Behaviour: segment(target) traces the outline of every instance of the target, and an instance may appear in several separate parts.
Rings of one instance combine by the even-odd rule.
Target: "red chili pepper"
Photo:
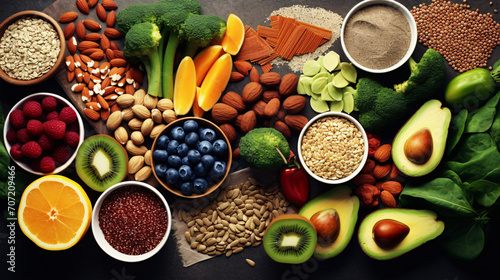
[[[288,167],[282,169],[280,173],[280,182],[282,190],[286,198],[301,207],[307,201],[309,190],[309,186],[308,175],[305,170],[301,167],[295,159],[294,156],[290,161],[289,159]]]

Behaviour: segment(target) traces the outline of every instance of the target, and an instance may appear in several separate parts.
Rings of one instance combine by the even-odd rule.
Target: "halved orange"
[[[227,26],[226,31],[222,40],[221,45],[226,53],[233,55],[237,55],[243,43],[245,36],[245,29],[244,25],[242,21],[239,17],[234,14],[230,14],[227,20]]]
[[[92,205],[86,193],[78,183],[66,177],[58,175],[49,175],[40,178],[31,183],[24,191],[20,201],[18,213],[18,220],[20,227],[24,234],[40,247],[47,250],[62,250],[67,249],[75,245],[83,236],[86,232],[90,224],[92,212]]]

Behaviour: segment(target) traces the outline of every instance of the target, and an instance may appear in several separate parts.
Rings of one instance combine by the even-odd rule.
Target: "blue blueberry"
[[[175,140],[179,141],[183,141],[185,136],[185,133],[183,128],[179,126],[172,128],[172,130],[170,132],[170,137]]]
[[[197,150],[192,149],[194,150],[189,150],[187,156],[188,158],[190,163],[194,164],[198,163],[201,159],[201,153]]]
[[[203,141],[198,142],[197,147],[201,154],[208,154],[212,152],[213,148],[212,144],[208,141],[207,140],[203,140]]]
[[[195,132],[189,132],[186,136],[184,140],[187,145],[192,147],[196,145],[199,139],[199,137],[197,133]]]
[[[201,162],[203,166],[204,167],[208,170],[210,170],[214,164],[215,162],[215,158],[211,155],[203,155],[201,158]]]
[[[168,154],[172,155],[177,154],[177,147],[179,146],[179,142],[176,140],[172,140],[168,143],[167,150]]]
[[[193,132],[197,131],[198,129],[198,123],[194,120],[188,120],[184,122],[183,127],[183,128],[186,133]]]
[[[201,162],[200,162],[194,166],[194,172],[196,176],[203,177],[207,174],[208,170],[205,168]]]
[[[182,165],[182,161],[181,157],[180,157],[176,155],[170,155],[168,158],[168,163],[169,167],[173,167],[177,168],[181,166]]]
[[[167,169],[168,169],[166,165],[164,164],[155,164],[155,172],[158,177],[164,177],[166,174]]]
[[[182,194],[188,196],[192,194],[193,192],[193,184],[192,186],[191,182],[183,182],[180,186],[180,190]]]
[[[181,143],[177,148],[177,156],[178,154],[181,158],[182,157],[186,156],[189,150],[189,148],[187,144],[185,143]]]
[[[173,168],[169,168],[168,170],[167,168],[166,174],[165,176],[168,183],[172,184],[176,184],[179,180],[179,175],[177,169]]]
[[[184,181],[189,181],[191,178],[192,174],[192,170],[190,166],[186,165],[182,165],[179,169],[178,171],[180,179]]]
[[[220,177],[224,176],[224,175],[226,171],[226,164],[223,162],[219,161],[215,161],[215,162],[211,170],[211,174],[215,176],[216,177]]]
[[[216,138],[217,136],[214,130],[210,128],[206,128],[202,130],[201,129],[200,135],[200,139],[202,140],[206,140],[210,142],[213,142]]]
[[[217,139],[213,144],[213,154],[218,157],[223,157],[227,154],[228,148],[227,144],[224,140],[220,139]]]
[[[166,150],[169,142],[170,141],[168,136],[166,135],[161,135],[158,139],[156,144],[158,149],[161,149]]]
[[[188,156],[184,156],[181,160],[182,161],[182,165],[191,165],[190,161],[189,160]]]
[[[158,149],[153,151],[153,158],[156,163],[163,163],[167,161],[168,156],[168,152],[166,150]]]
[[[196,178],[193,183],[193,191],[198,194],[202,194],[203,193],[207,190],[208,184],[206,180],[202,178]]]

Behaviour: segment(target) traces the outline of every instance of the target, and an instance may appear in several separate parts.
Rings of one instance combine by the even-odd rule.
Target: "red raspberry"
[[[76,112],[70,107],[65,107],[60,111],[59,118],[59,119],[67,124],[70,124],[76,121],[77,117]]]
[[[16,143],[17,143],[17,131],[14,129],[9,129],[7,132],[6,136],[8,143],[10,143],[12,145]]]
[[[56,119],[54,120],[59,120],[59,115],[57,111],[51,111],[53,112],[49,112],[46,116],[46,121],[52,120]]]
[[[53,150],[52,154],[52,158],[57,162],[62,164],[66,162],[69,158],[71,154],[69,149],[68,146],[64,145],[60,145],[62,146],[58,146]]]
[[[32,140],[32,136],[29,133],[27,129],[28,128],[22,128],[17,131],[16,136],[18,143],[23,144],[24,144]]]
[[[47,121],[43,124],[44,128],[46,134],[53,139],[54,139],[58,140],[63,139],[66,129],[66,125],[67,124],[62,121],[58,120],[51,120]]]
[[[64,141],[68,146],[73,147],[77,146],[79,142],[79,134],[75,132],[69,131],[67,131],[64,136]]]
[[[33,118],[39,118],[42,114],[42,108],[40,103],[36,101],[32,100],[28,101],[26,101],[23,105],[23,111],[25,116],[30,119]]]
[[[17,160],[21,160],[23,158],[23,154],[21,150],[21,144],[19,143],[15,143],[17,144],[12,145],[10,150],[10,154],[13,159]]]
[[[32,119],[28,121],[27,128],[28,133],[32,136],[36,137],[42,135],[44,132],[44,130],[42,122],[36,119]]]
[[[37,142],[43,150],[51,150],[54,146],[54,140],[46,135],[47,134],[43,134],[38,138]]]
[[[44,173],[50,173],[54,171],[55,169],[55,162],[53,158],[49,156],[46,156],[42,158],[40,164],[40,171]]]
[[[40,157],[42,153],[42,149],[39,144],[35,141],[30,141],[22,145],[21,149],[23,156],[25,156],[29,158],[36,158]]]
[[[23,128],[26,126],[27,122],[27,120],[22,110],[17,109],[15,110],[14,110],[10,113],[9,120],[14,127],[20,129],[18,128]]]
[[[51,96],[46,96],[42,101],[41,105],[43,109],[44,110],[48,112],[53,111],[57,109],[57,101],[55,97]]]

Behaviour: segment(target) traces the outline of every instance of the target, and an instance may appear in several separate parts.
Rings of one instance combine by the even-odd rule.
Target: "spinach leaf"
[[[492,139],[488,133],[480,133],[476,134],[467,134],[463,136],[460,142],[454,150],[453,154],[447,159],[450,161],[457,161],[463,163],[470,161],[471,159],[489,149],[496,146]]]
[[[449,155],[453,149],[457,144],[462,136],[463,133],[465,129],[465,125],[467,120],[468,112],[466,109],[462,109],[457,115],[453,117],[450,123],[447,141],[446,148],[446,155]]]
[[[496,107],[500,98],[500,93],[498,93],[490,99],[484,106],[478,109],[473,112],[468,116],[465,128],[465,133],[477,133],[486,132],[491,126],[496,113]]]
[[[411,186],[411,184],[407,184],[403,190],[400,196],[403,200],[406,203],[413,198],[422,199],[430,203],[438,214],[449,216],[460,216],[473,217],[479,215],[472,207],[464,193],[464,190],[452,180],[448,178],[437,178],[419,186]]]
[[[450,161],[446,162],[445,166],[454,171],[455,171],[464,182],[471,182],[482,179],[489,173],[496,168],[500,166],[500,154],[495,145],[490,148],[479,153],[471,153],[472,157],[468,161],[462,162]]]
[[[497,146],[498,147],[500,148],[500,111],[497,111],[493,123],[492,123],[490,131],[489,130],[490,135]]]
[[[477,257],[483,250],[485,242],[485,234],[481,226],[481,223],[473,220],[465,222],[462,220],[450,220],[445,222],[446,228],[442,238],[443,242],[442,243],[445,250],[453,256],[462,259],[471,260]]]
[[[482,179],[483,180],[478,180],[473,182],[469,185],[469,189],[473,191],[477,192],[475,199],[478,204],[486,208],[490,207],[495,204],[500,196],[500,186],[498,182],[491,181]]]

